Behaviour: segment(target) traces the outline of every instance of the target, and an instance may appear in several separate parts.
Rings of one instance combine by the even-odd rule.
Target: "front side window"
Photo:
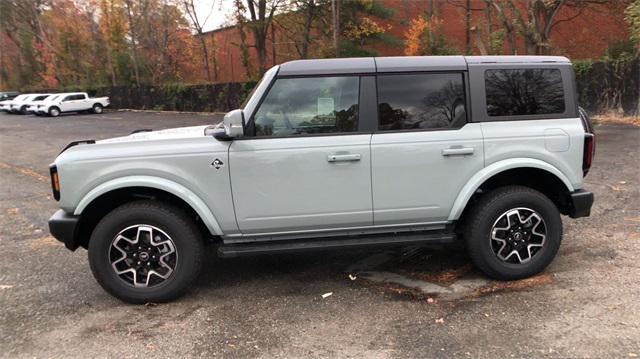
[[[436,73],[432,74],[378,75],[378,96],[379,130],[384,131],[419,129],[453,129],[462,127],[466,123],[465,94],[463,82],[463,75],[459,73]]]
[[[560,70],[556,69],[492,69],[485,71],[485,79],[487,112],[489,116],[510,116],[556,114],[564,113],[565,105],[563,85]]]
[[[358,127],[359,77],[355,76],[345,77],[285,78],[277,79],[254,116],[255,136],[284,136],[312,134],[356,132]]]

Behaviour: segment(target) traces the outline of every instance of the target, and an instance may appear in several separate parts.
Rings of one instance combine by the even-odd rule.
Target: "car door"
[[[356,76],[329,76],[317,78],[307,77],[277,78],[252,118],[248,120],[245,137],[234,140],[229,149],[229,161],[233,198],[238,226],[243,234],[272,233],[294,231],[309,231],[372,225],[370,148],[371,132],[359,132],[359,114],[358,110],[360,78]]]
[[[379,122],[378,131],[373,135],[371,144],[374,221],[376,225],[433,223],[446,221],[459,192],[469,179],[483,167],[483,140],[480,124],[468,123],[467,118],[465,88],[465,74],[461,72],[443,73],[379,74],[377,78]]]
[[[63,113],[64,112],[74,111],[74,105],[75,95],[68,95],[64,97],[60,103],[60,109]]]

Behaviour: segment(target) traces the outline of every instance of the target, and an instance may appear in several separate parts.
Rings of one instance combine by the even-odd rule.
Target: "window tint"
[[[509,116],[565,113],[565,105],[562,78],[559,69],[498,69],[494,70],[486,70],[485,77],[487,112],[489,116]]]
[[[462,73],[453,73],[447,74],[439,73],[437,74],[378,75],[378,91],[379,129],[383,131],[388,130],[419,129],[434,129],[461,128],[466,122],[465,98]]]
[[[50,95],[41,95],[43,96],[38,96],[34,98],[34,101],[40,101],[48,97]]]
[[[317,77],[315,78],[291,78],[277,79],[259,108],[254,117],[255,136],[280,136],[324,133],[357,132],[358,113],[359,77]]]

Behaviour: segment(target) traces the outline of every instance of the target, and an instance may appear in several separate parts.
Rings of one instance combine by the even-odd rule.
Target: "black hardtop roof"
[[[370,57],[297,60],[287,62],[280,65],[279,76],[289,76],[335,74],[361,74],[381,72],[439,71],[462,71],[467,70],[469,65],[494,64],[534,64],[557,63],[570,64],[570,60],[566,57],[556,56],[399,56],[395,57]]]

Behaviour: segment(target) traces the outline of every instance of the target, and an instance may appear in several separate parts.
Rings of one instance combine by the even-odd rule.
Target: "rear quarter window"
[[[484,74],[485,80],[487,113],[490,117],[532,115],[561,114],[565,112],[565,97],[560,69],[528,69],[487,69]]]

